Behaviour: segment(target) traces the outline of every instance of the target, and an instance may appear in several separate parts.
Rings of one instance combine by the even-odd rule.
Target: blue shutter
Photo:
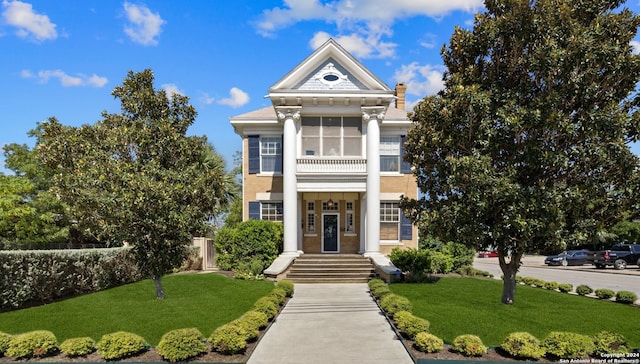
[[[247,135],[248,141],[248,164],[249,174],[255,174],[260,172],[260,140],[259,135]]]
[[[254,220],[260,220],[261,218],[260,214],[261,212],[261,205],[259,201],[250,201],[249,204],[249,219]]]
[[[401,173],[411,173],[411,165],[407,162],[404,160],[405,150],[404,145],[406,141],[406,136],[402,134],[401,138],[400,153]]]
[[[403,240],[411,240],[412,238],[412,224],[410,219],[401,211],[400,234],[400,239]]]
[[[282,173],[283,171],[283,164],[284,144],[284,137],[285,136],[281,135],[280,144],[281,147],[280,152],[280,157],[276,164],[274,173]]]

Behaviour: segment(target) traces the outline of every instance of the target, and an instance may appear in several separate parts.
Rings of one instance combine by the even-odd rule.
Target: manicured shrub
[[[276,283],[276,287],[283,289],[286,293],[287,298],[288,297],[292,297],[294,293],[294,284],[292,281],[288,280],[281,280]]]
[[[374,278],[369,281],[368,284],[369,289],[371,290],[376,287],[383,286],[387,286],[387,283],[383,280],[378,278]]]
[[[396,312],[403,311],[407,311],[411,312],[412,308],[410,301],[406,297],[400,296],[392,293],[386,295],[381,299],[380,304],[381,308],[392,318]]]
[[[283,289],[275,287],[268,295],[268,296],[274,298],[274,300],[279,306],[283,305],[286,301],[286,291]]]
[[[108,360],[122,359],[123,358],[129,357],[147,350],[148,346],[146,342],[141,336],[128,332],[121,331],[103,335],[97,344],[97,349],[98,353],[103,359]]]
[[[594,336],[593,339],[595,347],[594,354],[599,355],[613,353],[629,353],[630,351],[627,341],[625,337],[619,334],[611,332],[606,331],[602,331]]]
[[[18,359],[36,357],[45,357],[54,353],[59,349],[56,337],[51,331],[39,330],[18,335],[13,337],[5,353],[6,356]]]
[[[571,292],[573,290],[573,286],[570,284],[566,283],[562,283],[558,285],[558,288],[560,292],[567,293]]]
[[[241,319],[237,319],[228,323],[227,325],[236,328],[238,332],[242,334],[246,342],[250,342],[256,339],[259,335],[259,331],[254,324],[245,320]]]
[[[516,275],[515,278],[516,285],[517,284],[523,283],[523,277]]]
[[[527,332],[516,332],[508,335],[503,342],[500,347],[512,357],[526,359],[524,358],[538,359],[545,355],[545,349],[541,347],[541,343],[539,339]]]
[[[269,319],[265,313],[252,310],[244,314],[240,319],[245,321],[253,328],[257,330],[263,329],[267,326]]]
[[[371,289],[371,292],[376,298],[381,299],[385,296],[391,293],[392,293],[388,285],[384,285],[382,286],[375,286],[375,287]]]
[[[411,313],[407,311],[399,311],[394,315],[394,319],[396,322],[397,327],[408,339],[414,340],[416,335],[421,332],[429,332],[430,324],[428,320],[415,316]]]
[[[595,292],[596,296],[601,299],[609,299],[613,297],[614,297],[615,294],[613,290],[602,288],[600,289],[596,289]]]
[[[184,361],[188,359],[193,358],[207,351],[206,340],[201,332],[195,328],[186,328],[169,331],[163,335],[157,347],[158,354],[170,362]]]
[[[594,290],[590,287],[586,285],[578,285],[576,289],[576,293],[579,295],[584,296],[592,293],[593,291]]]
[[[522,277],[522,283],[528,286],[533,286],[535,281],[535,278],[531,277]]]
[[[441,351],[444,347],[444,343],[443,340],[432,334],[425,332],[420,332],[415,337],[415,347],[420,351],[429,353],[433,353]]]
[[[260,267],[268,267],[275,259],[282,250],[283,244],[283,225],[272,221],[260,220],[248,220],[231,227],[224,227],[218,230],[214,243],[216,251],[216,262],[219,268],[228,270],[241,268],[249,272],[256,270]]]
[[[542,346],[545,350],[548,357],[560,359],[575,359],[588,357],[595,349],[594,342],[589,336],[568,332],[551,332],[543,341]]]
[[[553,281],[548,281],[544,283],[544,288],[548,290],[554,290],[558,289],[559,284],[557,282]]]
[[[252,309],[253,310],[264,313],[268,318],[270,320],[274,318],[277,314],[279,310],[278,304],[274,302],[271,298],[265,296],[258,299],[254,305]]]
[[[96,349],[96,342],[92,338],[88,337],[79,337],[77,338],[71,338],[64,341],[60,346],[60,351],[69,357],[74,357],[85,356],[95,351]]]
[[[245,333],[240,330],[238,326],[229,325],[227,324],[216,329],[209,338],[213,350],[225,354],[234,354],[243,352],[246,347]]]
[[[10,341],[12,340],[13,336],[3,332],[0,332],[0,357],[4,356],[5,353],[9,346]]]
[[[540,288],[544,288],[546,284],[545,280],[534,278],[532,285],[533,286]]]
[[[487,347],[484,345],[479,337],[474,335],[460,335],[454,339],[452,346],[453,350],[461,353],[466,356],[480,356],[487,353]]]
[[[615,298],[616,302],[618,302],[628,304],[632,304],[638,299],[637,295],[633,292],[627,291],[620,291],[616,293]]]

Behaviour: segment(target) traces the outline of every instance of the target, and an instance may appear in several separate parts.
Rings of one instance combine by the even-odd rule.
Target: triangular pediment
[[[372,73],[333,39],[329,39],[301,63],[270,88],[270,92],[287,91],[329,91],[333,90],[340,91],[346,90],[355,91],[391,91],[389,87]]]

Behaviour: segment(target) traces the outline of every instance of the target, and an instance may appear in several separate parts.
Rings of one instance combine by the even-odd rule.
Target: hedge
[[[108,248],[106,249],[56,250],[4,251],[0,251],[0,282],[0,311],[19,308],[32,303],[45,303],[58,298],[72,296],[96,291],[136,281],[141,278],[127,248]]]

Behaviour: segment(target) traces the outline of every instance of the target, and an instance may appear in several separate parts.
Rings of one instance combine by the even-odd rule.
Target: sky
[[[484,10],[482,0],[258,0],[122,1],[87,0],[32,1],[0,0],[0,146],[12,143],[34,145],[35,140],[27,135],[40,122],[54,116],[64,125],[77,126],[94,123],[101,119],[101,112],[120,113],[120,103],[111,96],[112,89],[121,84],[129,71],[154,70],[156,88],[187,95],[199,114],[188,131],[189,135],[204,135],[232,168],[234,153],[241,150],[241,138],[235,134],[229,122],[230,117],[269,106],[268,89],[302,61],[329,38],[333,38],[392,89],[398,81],[407,84],[407,111],[424,96],[434,94],[443,87],[442,76],[444,69],[440,54],[441,47],[448,41],[456,26],[472,29],[474,14]],[[640,12],[640,0],[634,0],[624,4],[636,13]],[[0,173],[12,173],[4,168],[4,157],[0,155]],[[640,145],[631,148],[640,155]]]

